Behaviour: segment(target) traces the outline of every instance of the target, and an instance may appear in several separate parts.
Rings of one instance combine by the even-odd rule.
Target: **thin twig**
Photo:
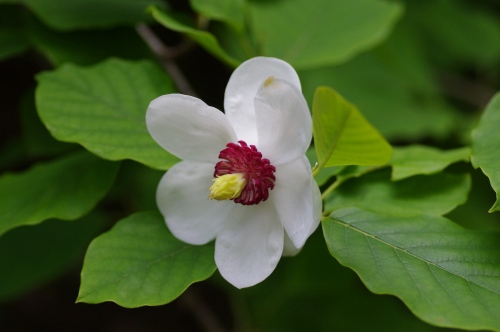
[[[179,299],[185,307],[189,309],[203,326],[206,331],[211,332],[224,332],[225,330],[219,323],[214,313],[210,309],[209,307],[193,289],[189,288]]]
[[[442,87],[445,93],[450,96],[467,103],[479,109],[484,109],[489,101],[495,93],[495,90],[488,86],[480,82],[468,80],[460,76],[449,73],[439,73],[439,79]]]
[[[174,81],[180,92],[187,95],[196,96],[196,93],[187,80],[173,59],[186,52],[191,46],[190,42],[186,42],[179,47],[173,48],[166,46],[147,25],[141,23],[136,26],[137,32],[146,43],[161,62],[164,68]]]

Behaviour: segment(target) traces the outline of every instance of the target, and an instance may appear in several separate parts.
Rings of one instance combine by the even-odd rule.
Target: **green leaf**
[[[380,167],[372,166],[345,166],[341,171],[337,173],[337,178],[343,182],[351,178],[359,177],[372,171],[374,171],[380,169]]]
[[[400,147],[394,147],[391,162],[393,171],[392,172],[392,180],[399,180],[419,174],[432,174],[441,171],[451,164],[461,161],[469,162],[470,153],[470,149],[467,147],[460,148],[444,151],[431,147],[419,145],[410,145],[412,146]]]
[[[54,66],[59,66],[67,62],[82,65],[89,65],[97,63],[113,56],[131,60],[137,60],[145,58],[152,58],[152,54],[147,46],[132,27],[121,27],[103,30],[91,30],[68,32],[61,32],[50,29],[32,18],[28,21],[27,28],[33,46],[45,56]]]
[[[419,317],[425,321],[440,326],[473,329],[500,330],[500,254],[500,232],[478,232],[467,230],[442,217],[427,215],[419,215],[403,217],[391,217],[357,209],[344,209],[334,213],[323,221],[323,231],[330,252],[340,263],[353,269],[371,291],[380,294],[391,294],[400,298]]]
[[[81,287],[77,302],[96,303],[107,301],[112,301],[124,307],[132,308],[147,305],[160,305],[170,302],[179,296],[190,284],[208,278],[216,269],[213,256],[215,251],[212,243],[202,246],[193,246],[179,241],[169,232],[161,215],[156,212],[141,212],[130,216],[120,221],[108,232],[95,239],[91,244],[86,255],[81,276]]]
[[[46,24],[58,30],[68,30],[111,27],[137,23],[148,19],[145,9],[151,5],[163,6],[162,1],[158,0],[131,0],[127,1],[119,0],[66,0],[62,1],[44,0],[11,0],[13,4],[14,2],[26,5],[33,12]]]
[[[249,2],[251,22],[250,28],[261,51],[261,55],[271,56],[283,59],[288,62],[297,69],[308,69],[337,64],[346,61],[356,54],[371,48],[386,38],[396,20],[401,16],[402,7],[399,3],[373,0],[359,0],[355,1],[345,0],[296,0],[294,1],[255,1]]]
[[[447,0],[435,0],[433,1],[418,1],[408,2],[408,17],[429,41],[429,55],[441,62],[443,66],[458,65],[495,66],[500,56],[500,43],[496,42],[500,39],[500,27],[498,23],[498,17],[494,11],[489,10],[487,6],[477,6],[475,2]],[[422,21],[422,17],[427,18]]]
[[[156,7],[150,7],[149,9],[157,22],[169,29],[186,35],[201,46],[210,53],[227,64],[233,67],[237,67],[241,62],[232,57],[221,48],[218,41],[210,32],[199,30],[179,21],[168,13]]]
[[[0,301],[5,301],[19,296],[43,284],[52,280],[83,261],[85,251],[92,239],[103,229],[104,221],[100,215],[90,214],[77,221],[69,222],[58,220],[49,220],[39,225],[19,227],[8,232],[0,238],[0,270],[5,272],[0,273]]]
[[[190,4],[193,9],[200,14],[205,16],[210,19],[218,20],[226,23],[238,30],[242,30],[244,22],[244,0],[190,0]]]
[[[20,8],[2,5],[0,8],[0,61],[22,53],[29,48],[29,42],[23,24],[19,24],[22,22],[22,12],[19,10]]]
[[[480,167],[483,172],[490,180],[491,185],[497,195],[496,201],[489,212],[500,211],[500,157],[498,153],[498,142],[500,142],[500,133],[498,129],[500,125],[500,93],[497,93],[489,103],[476,128],[472,133],[472,145],[471,160],[474,167],[476,168]]]
[[[446,103],[435,81],[435,76],[430,65],[412,25],[403,18],[389,38],[381,45],[369,52],[361,54],[345,64],[299,72],[304,95],[312,103],[315,90],[319,86],[331,86],[343,96],[358,107],[371,124],[375,126],[387,139],[409,141],[422,140],[431,137],[439,139],[447,138],[453,133],[465,126],[470,126],[471,120],[456,112]]]
[[[449,212],[457,206],[465,202],[471,185],[469,174],[451,174],[443,173],[426,176],[416,176],[395,182],[390,182],[390,170],[386,169],[348,180],[325,199],[325,211],[333,211],[348,207],[356,207],[385,214],[398,215],[403,215],[421,213],[441,215]]]
[[[18,174],[5,174],[0,177],[0,225],[0,235],[10,229],[24,225],[31,225],[39,223],[47,219],[54,218],[69,220],[77,219],[91,210],[110,188],[118,170],[120,164],[105,161],[86,152],[79,152],[58,159],[54,161],[37,165],[25,172]]]
[[[111,160],[131,159],[157,169],[167,169],[179,160],[161,148],[152,138],[146,128],[145,115],[149,103],[154,99],[164,94],[174,92],[172,81],[158,66],[148,61],[132,62],[115,59],[111,59],[91,67],[80,67],[68,64],[52,72],[43,73],[37,76],[39,84],[36,91],[36,103],[41,120],[55,138],[62,141],[79,143],[90,151],[103,158]]]
[[[332,89],[327,87],[317,87],[313,103],[313,129],[315,145],[316,150],[320,167],[327,167],[345,165],[382,165],[387,163],[391,159],[392,148],[380,134],[361,114],[356,107],[348,102]]]

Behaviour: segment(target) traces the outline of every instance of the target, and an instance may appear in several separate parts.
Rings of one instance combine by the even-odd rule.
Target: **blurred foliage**
[[[325,198],[325,211],[356,207],[375,224],[397,219],[392,226],[416,234],[410,227],[434,227],[453,243],[452,232],[460,233],[462,249],[443,253],[436,248],[436,258],[468,253],[498,235],[500,221],[497,214],[487,214],[496,199],[487,176],[467,163],[471,144],[473,165],[484,170],[498,191],[498,97],[491,102],[483,118],[483,110],[500,86],[500,2],[491,0],[435,0],[405,1],[373,0],[212,0],[208,1],[112,0],[0,0],[0,170],[0,225],[0,286],[0,318],[6,316],[10,304],[33,291],[82,267],[83,253],[92,239],[121,219],[114,229],[97,238],[88,254],[95,258],[97,248],[106,259],[89,261],[85,274],[103,271],[114,264],[129,268],[134,261],[143,274],[148,256],[162,257],[162,238],[175,242],[156,213],[140,211],[156,209],[155,190],[163,171],[178,161],[154,144],[145,128],[144,115],[148,102],[159,95],[183,89],[171,70],[166,74],[161,65],[176,65],[203,97],[223,103],[223,88],[232,69],[250,57],[260,55],[280,57],[298,69],[304,94],[311,107],[317,86],[330,86],[351,102],[388,141],[398,146],[390,164],[393,168],[393,183],[389,169],[354,166],[323,168],[316,178],[323,191],[333,185],[335,190]],[[224,295],[205,298],[218,319],[235,330],[292,331],[401,331],[432,331],[441,329],[418,320],[397,297],[369,293],[357,274],[373,292],[397,294],[422,320],[442,326],[500,329],[497,311],[500,296],[485,294],[483,305],[455,281],[450,281],[449,297],[424,309],[417,297],[397,289],[404,273],[391,268],[379,278],[370,266],[370,255],[362,255],[378,235],[377,230],[348,228],[353,221],[337,211],[323,226],[331,253],[356,273],[338,263],[330,254],[318,229],[297,257],[282,259],[274,273],[262,283],[245,291],[232,288],[216,274],[198,287]],[[183,272],[172,273],[176,293],[156,293],[168,272],[168,263],[154,271],[153,283],[140,285],[159,298],[149,304],[143,297],[113,297],[128,286],[104,287],[104,296],[93,295],[91,302],[114,300],[127,306],[158,305],[174,300],[190,283],[207,278],[214,269],[210,258],[192,268],[201,273],[191,279],[182,277],[196,258],[194,254],[177,262]],[[166,46],[166,54],[151,49],[136,24],[148,24]],[[489,289],[498,289],[498,250],[496,254],[480,252],[491,265]],[[456,302],[471,301],[452,309],[444,322],[438,311],[447,312],[454,294],[464,294]],[[353,243],[341,242],[333,228],[351,232]],[[125,237],[117,235],[131,219],[137,222]],[[314,149],[307,151],[312,166],[318,160]],[[387,238],[381,252],[398,245]],[[211,258],[210,245],[196,249]],[[136,275],[125,273],[127,282],[137,282]],[[150,225],[148,237],[135,237]],[[165,310],[179,310],[175,303],[166,305]],[[199,317],[200,307],[195,305],[192,317]],[[113,246],[118,240],[115,253],[103,250]],[[85,280],[82,291],[96,279]],[[427,288],[431,295],[444,289]],[[418,233],[421,244],[430,239]],[[460,316],[460,306],[471,315]],[[439,269],[444,278],[456,278]],[[389,264],[392,256],[380,253]],[[456,274],[473,274],[464,268]],[[119,256],[122,251],[139,255]],[[428,214],[445,214],[447,219]],[[216,310],[222,301],[224,310]]]

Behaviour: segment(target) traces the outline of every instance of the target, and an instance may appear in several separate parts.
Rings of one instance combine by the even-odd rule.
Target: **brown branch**
[[[202,325],[206,331],[211,332],[224,332],[225,330],[219,323],[214,313],[198,294],[191,288],[188,288],[184,293],[179,299],[184,307],[190,310]]]
[[[469,104],[479,109],[484,109],[489,101],[495,93],[495,90],[488,86],[480,82],[468,80],[458,75],[449,73],[439,73],[438,77],[442,88],[447,95]]]
[[[193,45],[191,41],[186,41],[182,43],[177,47],[169,47],[164,44],[147,25],[141,23],[136,26],[136,30],[141,37],[146,43],[161,62],[164,68],[174,81],[180,92],[192,96],[196,96],[196,93],[189,83],[184,75],[177,65],[174,59],[188,51]]]

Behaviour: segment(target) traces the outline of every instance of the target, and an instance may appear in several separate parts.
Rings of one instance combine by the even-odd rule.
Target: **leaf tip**
[[[490,213],[494,213],[495,212],[500,211],[500,200],[497,198],[496,202],[494,204],[489,210],[488,212]]]
[[[80,292],[75,300],[75,304],[80,303],[85,303],[84,299],[83,301],[84,295],[83,297],[81,293]]]

